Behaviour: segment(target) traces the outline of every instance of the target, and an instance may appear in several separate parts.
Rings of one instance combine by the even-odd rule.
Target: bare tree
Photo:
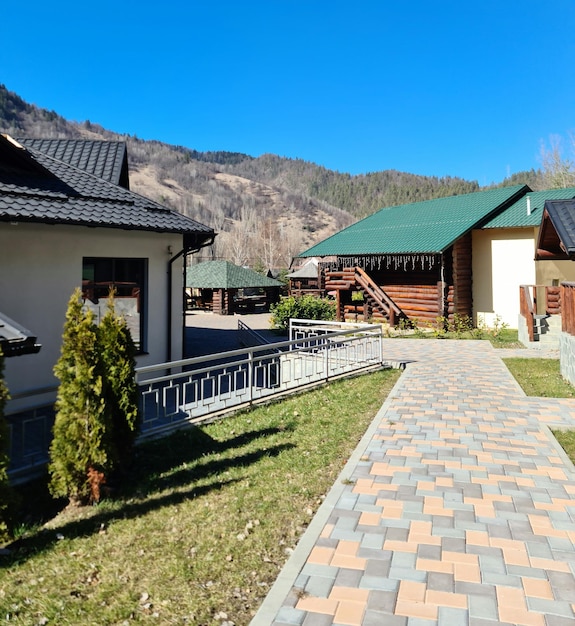
[[[563,188],[575,186],[575,162],[572,157],[575,152],[575,137],[572,132],[568,134],[569,139],[571,158],[565,157],[563,151],[563,144],[561,136],[557,135],[551,135],[549,139],[549,147],[542,140],[540,153],[544,180],[546,188]]]

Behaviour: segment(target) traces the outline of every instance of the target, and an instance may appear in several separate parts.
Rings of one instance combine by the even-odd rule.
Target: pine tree
[[[111,423],[105,407],[104,381],[98,346],[98,335],[91,311],[83,311],[80,291],[78,288],[69,300],[60,357],[53,370],[60,382],[56,404],[56,414],[50,451],[50,492],[57,497],[68,497],[71,503],[79,504],[88,502],[92,496],[90,477],[103,471],[108,463],[108,451],[111,438]]]
[[[8,538],[8,519],[10,512],[9,508],[12,501],[13,501],[12,494],[9,484],[7,471],[9,462],[8,450],[9,444],[9,433],[8,426],[4,418],[4,408],[9,396],[7,387],[4,382],[3,378],[4,358],[0,349],[0,543]]]

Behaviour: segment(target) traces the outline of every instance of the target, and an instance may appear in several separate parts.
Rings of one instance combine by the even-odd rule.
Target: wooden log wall
[[[388,295],[407,316],[412,321],[420,321],[424,323],[434,322],[441,313],[438,307],[438,289],[436,284],[430,285],[387,285],[383,284],[382,288]]]
[[[447,275],[446,280],[450,287],[450,292],[448,295],[449,309],[449,318],[455,314],[462,316],[472,316],[472,243],[471,232],[456,241],[452,249],[452,262],[446,266],[452,265],[451,276]]]
[[[224,314],[224,305],[225,307],[224,298],[224,290],[220,289],[215,289],[213,293],[213,312],[220,315]]]
[[[546,289],[546,313],[550,315],[561,315],[561,286],[547,286]]]
[[[439,264],[432,269],[387,270],[369,271],[370,276],[387,294],[409,319],[426,324],[435,323],[438,317],[472,316],[472,242],[470,233],[457,241],[444,255],[444,271],[442,276]],[[356,287],[353,266],[335,271],[326,271],[326,290],[337,290],[341,316],[355,314],[349,306],[351,301],[351,290]],[[384,317],[382,313],[370,307],[367,300],[364,314],[376,320]]]

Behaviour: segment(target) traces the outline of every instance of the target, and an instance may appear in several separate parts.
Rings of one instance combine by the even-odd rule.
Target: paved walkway
[[[391,361],[410,363],[309,526],[254,619],[251,626],[465,626],[527,625],[540,626],[575,626],[575,470],[551,434],[548,427],[575,426],[575,401],[526,397],[499,358],[510,354],[495,350],[485,341],[385,340],[384,352]],[[524,349],[520,356],[537,356]]]

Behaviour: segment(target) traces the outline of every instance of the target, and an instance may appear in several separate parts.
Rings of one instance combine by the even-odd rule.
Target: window
[[[82,282],[82,295],[85,305],[93,311],[97,323],[106,312],[109,292],[111,287],[115,289],[115,306],[116,312],[124,316],[132,335],[133,340],[140,352],[144,352],[146,347],[145,318],[145,302],[147,279],[147,259],[141,259],[101,258],[89,257],[83,259]]]

